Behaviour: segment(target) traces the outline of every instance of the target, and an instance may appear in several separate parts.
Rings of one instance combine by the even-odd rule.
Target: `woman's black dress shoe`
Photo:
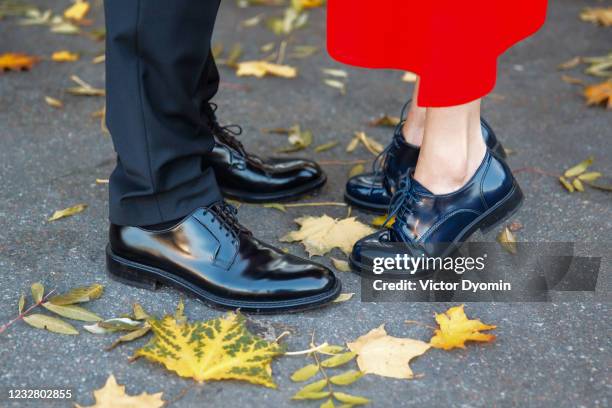
[[[378,213],[385,213],[401,179],[408,169],[416,166],[420,148],[406,142],[402,134],[403,121],[395,129],[392,141],[375,161],[373,172],[363,174],[352,177],[346,184],[345,196],[346,202],[366,210]],[[487,145],[498,157],[505,158],[506,153],[488,123],[483,118],[481,122],[483,136]]]
[[[506,163],[488,150],[482,162],[472,178],[458,191],[443,195],[435,195],[413,179],[411,174],[402,180],[400,188],[393,197],[390,207],[389,219],[395,215],[395,221],[391,228],[381,230],[357,242],[350,257],[350,264],[356,272],[371,276],[374,258],[395,258],[398,254],[402,257],[432,257],[446,258],[462,245],[475,231],[480,230],[485,233],[494,228],[517,211],[523,199],[523,194]],[[408,277],[401,270],[397,271],[385,271],[386,276],[397,276]],[[416,271],[416,276],[427,274],[432,270],[421,269]]]
[[[248,311],[267,313],[308,309],[328,303],[337,297],[341,289],[341,284],[332,271],[324,266],[283,252],[254,238],[251,233],[237,222],[236,209],[222,202],[209,207],[197,209],[178,224],[166,230],[152,231],[137,227],[111,225],[107,250],[107,268],[111,277],[128,284],[151,289],[157,288],[159,284],[169,284],[193,295],[213,306]]]
[[[214,107],[209,112],[209,123],[215,138],[215,145],[211,152],[204,157],[206,164],[212,167],[216,176],[217,182],[225,197],[247,202],[270,202],[294,199],[319,188],[325,183],[327,179],[325,174],[318,164],[310,160],[290,158],[277,158],[265,160],[247,152],[242,144],[236,138],[242,131],[238,125],[221,126],[214,115]]]

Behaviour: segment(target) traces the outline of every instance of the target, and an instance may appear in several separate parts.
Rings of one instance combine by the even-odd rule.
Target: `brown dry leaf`
[[[582,79],[574,77],[567,75],[562,75],[561,79],[565,82],[572,85],[580,85],[584,86],[586,84],[585,83]]]
[[[62,101],[58,99],[49,96],[45,96],[45,102],[50,106],[59,109],[63,108],[64,105]]]
[[[388,115],[384,115],[370,122],[369,123],[370,126],[377,126],[394,127],[398,125],[400,123],[401,119],[398,117]]]
[[[512,254],[517,254],[517,248],[516,239],[514,235],[511,230],[506,226],[502,231],[497,238],[498,242],[502,245],[502,247]]]
[[[587,106],[598,105],[605,105],[608,109],[612,109],[612,80],[608,80],[601,83],[588,86],[585,87],[583,93],[587,101]]]
[[[66,50],[61,50],[63,51],[58,51],[53,53],[51,57],[52,60],[56,62],[73,62],[79,60],[80,56],[78,53],[74,53]]]
[[[452,307],[442,314],[436,314],[435,319],[439,326],[435,331],[434,335],[430,341],[431,347],[447,350],[455,348],[465,348],[465,341],[490,342],[495,340],[496,336],[492,334],[482,333],[483,330],[491,330],[497,327],[494,325],[489,325],[483,324],[479,319],[469,320],[464,311],[464,305]]]
[[[612,7],[597,7],[593,8],[591,7],[587,7],[581,12],[580,17],[581,21],[586,21],[601,25],[605,27],[612,26]]]
[[[305,247],[310,256],[317,255],[322,256],[335,248],[341,249],[344,253],[349,254],[356,241],[374,232],[374,229],[360,222],[354,217],[342,219],[335,219],[323,214],[323,216],[310,216],[297,218],[295,221],[300,227],[300,230],[291,232],[280,239],[283,242],[292,242],[301,241]]]
[[[373,154],[376,155],[380,154],[384,149],[383,145],[367,136],[365,132],[355,132],[355,137],[363,144],[365,148]]]
[[[58,220],[62,218],[68,217],[74,215],[83,211],[87,208],[87,204],[79,204],[62,210],[58,210],[54,212],[54,214],[47,220],[50,222]]]
[[[261,78],[267,75],[277,76],[283,78],[295,78],[297,75],[297,69],[287,65],[282,65],[264,61],[245,61],[237,64],[237,70],[236,72],[237,76],[254,76],[258,78]]]
[[[347,343],[348,348],[352,351],[358,354],[357,363],[362,372],[388,377],[404,379],[410,379],[415,377],[408,363],[414,358],[423,354],[431,347],[428,343],[418,340],[407,338],[400,338],[389,336],[386,331],[383,324],[379,327],[360,337],[353,342]]]
[[[37,57],[21,53],[6,53],[4,54],[0,54],[0,71],[8,71],[15,70],[13,71],[27,70],[31,69],[40,59]]]
[[[108,377],[105,386],[93,392],[96,403],[94,405],[85,407],[75,403],[76,408],[161,408],[165,403],[162,399],[163,392],[152,394],[144,392],[138,395],[131,396],[125,393],[125,385],[118,385],[113,374]]]
[[[89,11],[90,9],[90,5],[87,1],[81,0],[76,0],[73,5],[64,11],[64,18],[78,22],[83,20]]]
[[[581,64],[582,62],[582,58],[578,56],[560,64],[556,67],[560,70],[565,70],[573,68]]]

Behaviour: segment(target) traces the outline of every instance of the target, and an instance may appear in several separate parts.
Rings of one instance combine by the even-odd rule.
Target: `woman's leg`
[[[477,100],[463,105],[441,108],[426,108],[423,142],[415,171],[414,178],[436,195],[450,193],[459,189],[472,177],[482,162],[487,148],[483,138],[481,125],[480,112],[481,100]]]
[[[426,116],[426,108],[417,106],[419,87],[419,80],[418,78],[415,84],[410,108],[405,122],[402,128],[402,133],[406,142],[407,142],[415,146],[420,146],[422,142],[424,132]]]

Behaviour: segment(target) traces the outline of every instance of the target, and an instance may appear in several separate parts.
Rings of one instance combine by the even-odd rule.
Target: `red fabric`
[[[497,57],[509,47],[535,32],[545,21],[547,0],[347,0],[328,0],[328,51],[333,58],[340,62],[360,67],[398,69],[414,72],[420,76],[419,105],[434,107],[451,106],[470,102],[487,94],[495,86]]]

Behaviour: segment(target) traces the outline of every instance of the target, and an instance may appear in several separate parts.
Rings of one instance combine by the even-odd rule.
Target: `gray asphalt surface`
[[[103,99],[63,95],[73,73],[98,87],[104,84],[103,66],[89,63],[104,47],[86,38],[52,35],[43,27],[20,27],[12,20],[0,21],[0,52],[17,51],[45,56],[65,48],[85,54],[79,62],[66,64],[43,61],[30,72],[0,74],[0,324],[16,316],[18,296],[37,280],[60,291],[96,282],[106,285],[105,296],[87,306],[107,318],[127,312],[134,301],[156,315],[172,312],[181,295],[168,287],[154,293],[125,286],[107,279],[104,266],[107,219],[107,186],[95,184],[95,178],[108,178],[114,159],[111,141],[89,115],[103,106]],[[496,343],[450,352],[433,350],[410,365],[422,378],[406,382],[367,375],[349,390],[371,398],[376,407],[605,407],[611,405],[611,318],[609,303],[610,263],[603,263],[597,290],[605,299],[550,303],[470,303],[465,307],[469,315],[498,326]],[[508,161],[514,169],[536,167],[555,174],[593,154],[599,171],[612,176],[612,116],[602,108],[586,108],[579,87],[562,82],[555,66],[577,55],[603,55],[610,52],[610,30],[579,21],[577,17],[583,6],[605,4],[597,1],[552,0],[546,27],[500,58],[498,87],[485,103],[484,115],[493,125],[504,144],[516,152]],[[369,128],[366,122],[383,113],[396,115],[411,91],[398,72],[355,69],[333,62],[324,51],[324,10],[312,10],[309,27],[293,33],[293,43],[321,46],[323,51],[308,59],[288,61],[301,69],[297,80],[240,78],[227,68],[220,70],[224,82],[216,99],[221,120],[244,126],[244,142],[251,151],[264,156],[278,148],[284,139],[259,132],[263,127],[286,127],[298,122],[314,132],[316,144],[338,139],[344,147],[356,130],[367,130],[368,134],[385,144],[390,137],[389,130]],[[77,337],[55,335],[17,323],[0,337],[0,407],[70,406],[71,402],[8,401],[8,388],[71,388],[79,404],[93,404],[91,391],[101,387],[111,372],[132,394],[163,391],[166,400],[172,400],[193,383],[144,360],[127,362],[137,344],[124,345],[111,352],[102,351],[112,339],[83,333]],[[528,199],[516,219],[524,225],[518,239],[535,242],[612,242],[612,195],[592,190],[582,194],[567,195],[554,178],[522,170],[517,176]],[[433,324],[433,315],[456,303],[361,303],[357,294],[351,301],[307,313],[253,318],[272,325],[278,333],[288,328],[293,332],[286,342],[292,351],[307,348],[313,330],[319,340],[337,344],[352,340],[385,322],[391,335],[428,340],[429,329],[403,324],[406,319]],[[236,382],[213,382],[192,388],[172,406],[249,407],[274,406],[318,406],[313,403],[288,401],[298,387],[287,379],[291,372],[306,363],[303,357],[281,358],[273,365],[278,391]],[[261,58],[260,47],[279,38],[263,27],[241,28],[239,22],[260,13],[273,14],[281,11],[269,8],[239,9],[233,1],[225,1],[217,23],[216,40],[229,48],[235,41],[244,44],[245,58]],[[263,239],[272,242],[296,227],[292,220],[300,215],[325,213],[342,218],[347,210],[340,207],[291,209],[286,213],[245,204],[240,209],[240,219]],[[330,181],[312,201],[342,201],[343,188],[350,165],[325,164]],[[350,72],[346,96],[322,84],[321,68],[343,68]],[[348,157],[341,146],[323,153],[301,152],[320,161],[373,159],[363,148]],[[83,202],[90,206],[84,213],[51,224],[45,220],[53,211]],[[221,315],[188,296],[185,311],[190,319],[207,319]],[[351,273],[340,273],[346,292],[359,292],[359,279]],[[39,0],[32,3],[60,12],[69,1]],[[44,95],[62,98],[66,107],[57,111],[44,104]],[[102,13],[97,2],[92,15],[96,26],[102,26]],[[293,253],[305,254],[301,245],[282,244]],[[372,215],[354,211],[361,221],[368,222]],[[495,240],[495,232],[477,239]],[[574,70],[571,74],[595,82]]]

